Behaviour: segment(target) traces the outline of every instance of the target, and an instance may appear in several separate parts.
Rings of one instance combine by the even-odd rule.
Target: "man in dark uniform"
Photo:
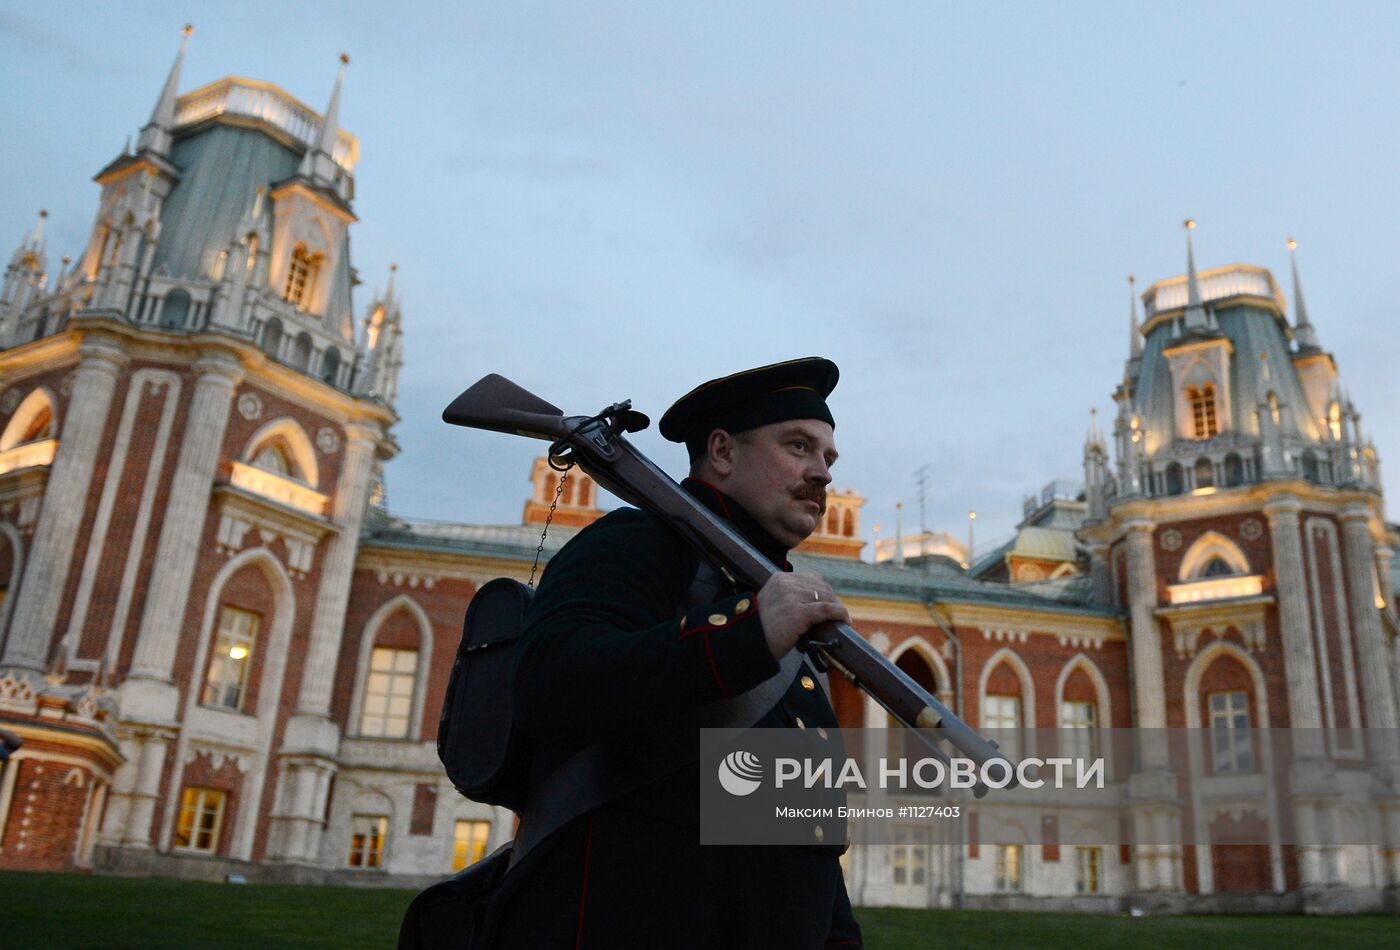
[[[514,683],[516,724],[540,744],[539,773],[597,742],[691,744],[699,751],[695,728],[665,728],[706,703],[743,694],[778,673],[780,661],[812,627],[826,621],[849,621],[849,615],[819,575],[792,573],[785,554],[815,530],[824,513],[831,466],[835,461],[834,422],[825,401],[839,377],[833,362],[812,357],[764,367],[705,383],[678,401],[660,421],[661,433],[688,446],[692,471],[682,486],[788,573],[778,573],[758,591],[711,587],[709,602],[694,602],[699,556],[661,518],[632,509],[615,510],[578,534],[550,561],[528,615]],[[500,948],[816,948],[861,946],[860,930],[852,914],[839,863],[843,842],[790,846],[701,847],[698,842],[699,767],[693,759],[575,819],[532,850],[507,878],[492,905],[492,946]],[[833,729],[838,722],[814,671],[806,662],[756,726]]]

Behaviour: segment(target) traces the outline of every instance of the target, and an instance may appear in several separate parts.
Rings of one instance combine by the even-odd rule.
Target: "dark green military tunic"
[[[747,948],[808,950],[862,945],[838,864],[842,846],[699,846],[699,767],[694,762],[585,815],[542,843],[509,875],[492,907],[493,948]],[[685,608],[698,557],[659,517],[622,508],[583,530],[550,561],[529,613],[515,681],[516,724],[544,745],[542,759],[554,763],[599,739],[621,736],[714,699],[741,694],[777,672],[751,591],[723,591],[714,603]],[[837,727],[835,714],[806,664],[783,698],[756,724],[760,727]],[[786,564],[786,553],[733,500],[700,481],[686,480],[685,488],[729,522],[776,564]],[[673,736],[676,743],[699,743],[693,733]]]

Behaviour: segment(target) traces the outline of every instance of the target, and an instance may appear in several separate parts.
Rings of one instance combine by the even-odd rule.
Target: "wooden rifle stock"
[[[779,569],[723,520],[719,519],[637,449],[622,434],[626,431],[639,431],[649,423],[645,416],[630,409],[630,401],[610,407],[596,416],[564,416],[559,409],[496,373],[483,378],[450,403],[442,417],[451,424],[549,440],[551,459],[575,463],[597,483],[625,501],[662,517],[703,555],[744,588],[759,589]],[[1012,762],[890,661],[847,624],[827,622],[812,629],[800,648],[817,653],[856,686],[874,698],[890,715],[924,739],[936,757],[947,763],[949,757],[935,744],[944,740],[979,767],[990,760],[1003,760],[1015,775]],[[974,792],[981,798],[987,789],[979,782]]]

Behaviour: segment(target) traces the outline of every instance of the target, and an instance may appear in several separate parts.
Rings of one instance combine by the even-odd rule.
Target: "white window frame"
[[[226,604],[220,606],[211,655],[207,667],[201,693],[201,705],[215,708],[243,712],[246,704],[249,677],[256,649],[261,617],[255,612]],[[229,621],[247,619],[247,629],[240,629]],[[242,657],[234,657],[233,653],[240,648],[245,651]],[[227,701],[227,692],[234,689],[232,704]],[[230,672],[236,673],[236,682]]]
[[[1212,771],[1217,774],[1231,773],[1236,774],[1256,772],[1250,729],[1249,696],[1245,690],[1214,691],[1207,695]]]
[[[486,856],[493,824],[489,820],[477,819],[456,819],[454,827],[453,849],[451,867],[452,872],[458,872],[476,863]]]
[[[1003,844],[996,847],[995,890],[1001,893],[1018,893],[1024,891],[1024,847],[1019,844]]]
[[[350,846],[346,866],[360,870],[378,870],[383,868],[386,855],[389,820],[388,815],[352,814],[350,825]]]
[[[409,738],[412,732],[419,668],[422,658],[418,649],[372,646],[365,679],[358,734],[363,737],[400,739]],[[400,664],[409,654],[413,657],[410,668],[400,668]],[[402,713],[394,712],[395,705],[402,706]],[[388,668],[381,667],[381,658]]]
[[[1103,877],[1103,847],[1077,846],[1075,850],[1076,870],[1076,894],[1091,895],[1102,893]]]
[[[227,793],[222,790],[187,784],[182,791],[172,848],[176,851],[212,855],[218,852],[220,836],[228,798]],[[212,828],[207,830],[208,838],[207,845],[201,846],[199,840],[206,831],[201,826],[201,819],[211,811],[214,817]],[[179,837],[187,814],[192,815],[189,829],[190,841],[186,844],[180,844]],[[193,800],[188,806],[185,799],[193,793]],[[210,800],[215,804],[213,808],[207,807]]]
[[[1083,700],[1062,700],[1060,708],[1060,755],[1078,758],[1091,762],[1098,757],[1099,740],[1096,702]]]
[[[1022,706],[1021,696],[989,693],[983,697],[982,721],[981,725],[984,730],[992,730],[1002,753],[1014,761],[1019,759],[1021,754]]]

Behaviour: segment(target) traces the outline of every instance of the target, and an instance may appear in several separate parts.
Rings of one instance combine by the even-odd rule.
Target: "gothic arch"
[[[985,705],[987,683],[991,675],[1002,662],[1006,662],[1016,677],[1021,688],[1021,734],[1023,738],[1022,757],[1034,755],[1035,745],[1036,712],[1035,689],[1030,670],[1022,658],[1009,648],[1003,647],[992,654],[984,664],[979,675],[977,694],[977,707],[980,721],[981,712]]]
[[[417,624],[419,636],[419,659],[415,675],[414,692],[407,739],[417,742],[420,738],[423,714],[428,682],[428,672],[433,660],[433,638],[431,622],[423,608],[412,598],[401,594],[385,602],[374,612],[366,623],[361,639],[348,720],[345,730],[347,735],[358,735],[372,649],[380,629],[387,620],[400,610],[406,611]]]
[[[1248,559],[1237,544],[1219,532],[1208,531],[1195,541],[1187,550],[1183,556],[1177,578],[1182,581],[1201,578],[1211,561],[1218,558],[1230,567],[1232,574],[1247,575],[1252,573]]]
[[[1055,707],[1057,711],[1063,699],[1065,685],[1076,668],[1083,669],[1093,684],[1100,717],[1098,725],[1104,728],[1110,728],[1112,723],[1111,708],[1111,696],[1106,678],[1093,660],[1085,654],[1081,652],[1065,663],[1060,672],[1055,685]]]
[[[261,572],[271,591],[274,605],[262,639],[264,657],[255,710],[257,752],[250,754],[251,763],[234,814],[225,817],[225,822],[232,822],[229,834],[229,856],[247,860],[251,854],[258,804],[260,800],[277,717],[296,607],[293,585],[281,562],[265,546],[247,550],[229,559],[210,582],[196,642],[193,679],[186,688],[182,721],[189,723],[201,694],[197,679],[206,670],[223,591],[229,580],[245,567],[254,566]],[[169,850],[173,829],[173,820],[179,809],[179,797],[190,736],[186,729],[177,741],[175,774],[169,788],[161,836],[161,849]]]
[[[1201,729],[1199,697],[1200,684],[1205,672],[1215,660],[1223,656],[1229,656],[1243,665],[1250,677],[1255,697],[1255,711],[1257,728],[1269,729],[1269,721],[1267,689],[1262,671],[1256,661],[1244,650],[1235,644],[1225,640],[1216,640],[1201,651],[1192,662],[1185,675],[1183,693],[1187,729]]]
[[[945,662],[937,649],[921,635],[916,635],[903,641],[887,655],[890,663],[896,663],[905,652],[913,651],[924,661],[934,673],[939,687],[943,690],[951,689],[953,681]]]
[[[1106,678],[1095,662],[1087,654],[1080,652],[1063,665],[1054,687],[1056,723],[1058,727],[1061,705],[1064,700],[1065,687],[1070,677],[1076,669],[1082,669],[1088,676],[1094,688],[1098,719],[1095,724],[1095,730],[1111,730],[1113,722],[1110,691]],[[1103,740],[1112,733],[1100,732],[1099,755],[1104,759],[1107,773],[1112,775],[1112,742]]]
[[[56,437],[59,431],[57,407],[57,401],[47,387],[40,386],[29,393],[16,409],[0,437],[0,451],[5,451],[27,441],[35,441],[27,437],[31,429],[47,412],[50,418],[48,425],[50,437]]]
[[[276,443],[286,450],[294,469],[293,476],[313,488],[319,488],[319,471],[315,451],[310,440],[300,425],[290,417],[283,417],[271,421],[259,428],[249,440],[242,455],[243,460],[251,464],[257,453],[270,443]]]

